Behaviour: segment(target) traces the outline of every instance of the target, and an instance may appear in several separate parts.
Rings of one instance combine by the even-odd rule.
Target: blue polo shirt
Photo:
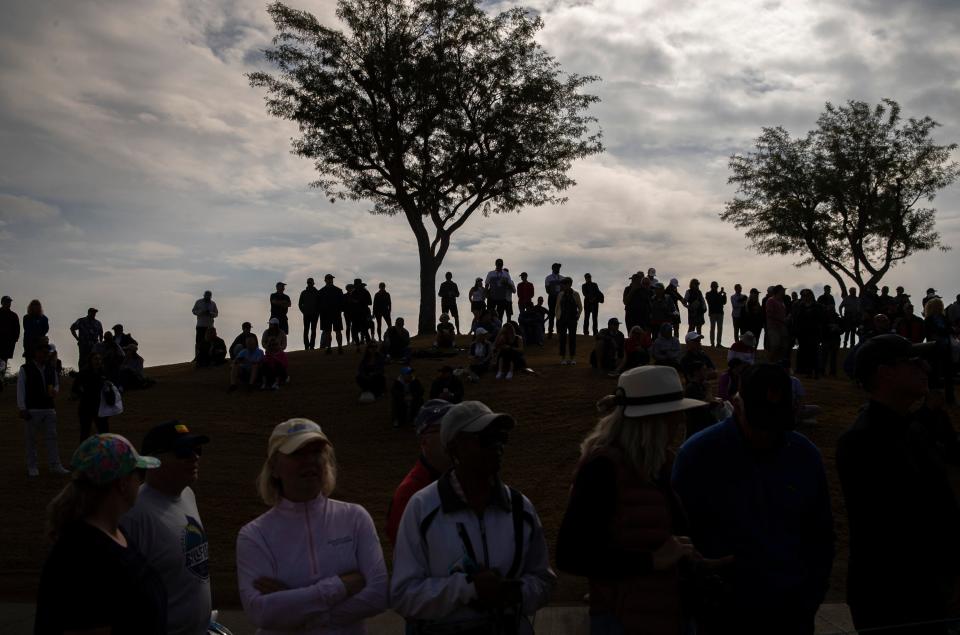
[[[832,564],[834,535],[829,492],[820,452],[807,438],[796,432],[788,432],[781,448],[761,454],[750,448],[735,419],[731,417],[694,435],[681,447],[674,463],[672,482],[688,514],[693,544],[706,558],[716,558],[733,555],[736,561],[728,569],[735,604],[753,612],[759,605],[783,615],[812,618],[827,592]]]

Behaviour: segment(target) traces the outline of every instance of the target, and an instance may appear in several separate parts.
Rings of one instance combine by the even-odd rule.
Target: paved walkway
[[[587,607],[567,607],[553,606],[539,611],[536,618],[535,628],[538,633],[553,635],[588,635]],[[7,635],[31,635],[33,631],[34,605],[29,604],[0,604],[0,633]],[[835,635],[853,633],[853,627],[846,604],[823,604],[818,614],[816,633],[822,635]],[[403,633],[403,620],[393,612],[388,612],[367,621],[369,635],[394,635]],[[241,610],[221,611],[219,621],[231,629],[234,635],[253,635],[256,629],[248,622]]]

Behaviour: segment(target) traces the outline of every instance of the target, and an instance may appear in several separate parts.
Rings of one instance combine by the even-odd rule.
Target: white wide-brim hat
[[[683,397],[683,389],[679,375],[674,368],[667,366],[643,366],[628,370],[619,376],[617,391],[618,405],[625,405],[624,414],[628,417],[641,417],[685,410],[710,405],[703,401]]]

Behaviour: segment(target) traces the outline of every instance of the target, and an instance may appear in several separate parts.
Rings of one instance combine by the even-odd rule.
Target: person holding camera
[[[680,379],[673,367],[647,366],[624,371],[619,378],[616,394],[600,401],[597,408],[606,413],[583,441],[571,495],[558,535],[556,557],[559,570],[590,578],[590,632],[594,635],[613,633],[643,633],[653,635],[677,635],[682,632],[681,588],[681,566],[701,560],[688,534],[686,516],[670,483],[670,467],[673,450],[682,442],[686,410],[705,406],[704,402],[683,397]]]
[[[534,632],[528,618],[548,602],[557,578],[551,569],[542,526],[531,502],[518,491],[502,483],[500,475],[504,446],[515,423],[510,415],[492,412],[484,403],[467,400],[450,408],[440,421],[440,440],[454,467],[412,496],[404,512],[396,541],[390,593],[392,608],[408,621],[408,631],[425,635],[435,633],[484,634],[488,633],[527,634]]]
[[[207,329],[213,326],[215,319],[218,315],[218,308],[216,304],[212,299],[212,291],[206,290],[201,298],[196,301],[192,311],[193,315],[197,317],[196,324],[195,357],[194,362],[199,354],[199,350],[205,341]]]
[[[723,287],[720,287],[716,281],[710,282],[710,290],[704,295],[707,303],[710,327],[709,332],[710,346],[722,347],[721,342],[722,338],[724,315],[724,307],[727,303],[727,295]]]

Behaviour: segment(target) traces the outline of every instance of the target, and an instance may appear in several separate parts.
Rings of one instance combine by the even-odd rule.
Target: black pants
[[[584,309],[584,316],[583,329],[584,335],[589,335],[589,323],[592,316],[593,328],[592,335],[596,335],[598,331],[598,325],[597,327],[599,304],[585,304]]]
[[[572,323],[562,322],[557,322],[557,329],[559,341],[559,352],[562,357],[566,357],[567,347],[569,341],[569,353],[571,358],[575,358],[576,350],[577,321]]]
[[[205,341],[206,331],[207,333],[207,327],[201,326],[197,326],[196,329],[195,356],[195,359],[198,355],[201,347]]]
[[[271,316],[277,318],[279,322],[279,327],[285,334],[289,335],[289,324],[287,315],[279,315],[277,316]]]
[[[312,315],[304,314],[303,317],[303,334],[304,348],[308,350],[315,348],[317,326],[319,319],[319,314]]]
[[[84,407],[78,408],[78,417],[80,424],[80,436],[81,442],[90,436],[93,424],[95,425],[98,434],[104,434],[109,433],[109,418],[97,416],[99,407],[99,403],[95,408],[86,408]]]
[[[353,315],[351,321],[352,339],[355,344],[359,346],[361,342],[370,342],[370,332],[369,328],[371,319],[369,315]]]
[[[548,305],[548,333],[552,334],[554,332],[554,328],[556,309],[557,301],[559,294],[549,294],[547,303]]]
[[[376,327],[377,339],[382,341],[382,320],[385,320],[386,324],[388,328],[392,325],[391,316],[391,312],[375,312],[374,317],[376,321]]]

